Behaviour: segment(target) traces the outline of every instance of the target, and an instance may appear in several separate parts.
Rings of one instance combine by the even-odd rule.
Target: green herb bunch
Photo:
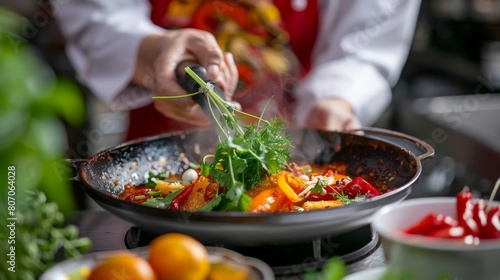
[[[27,198],[17,205],[16,214],[15,243],[7,242],[12,234],[12,232],[0,231],[0,244],[1,252],[10,252],[10,246],[15,246],[15,271],[9,270],[9,266],[12,269],[8,262],[2,262],[0,265],[0,279],[22,279],[26,280],[37,279],[43,272],[54,264],[57,256],[61,254],[59,259],[66,258],[75,258],[81,256],[81,253],[88,251],[91,247],[91,243],[90,239],[78,236],[78,228],[72,225],[64,225],[64,217],[58,206],[55,202],[48,202],[46,196],[41,191],[27,191]],[[7,215],[6,211],[2,211],[0,216],[3,221],[7,221]],[[4,204],[5,200],[1,200],[0,204]],[[6,209],[5,205],[2,205],[2,209]]]
[[[188,67],[184,69],[200,86],[200,92],[188,94],[189,97],[195,94],[203,94],[208,100],[209,107],[219,133],[219,142],[214,155],[207,156],[201,164],[202,175],[207,176],[225,188],[225,192],[217,194],[215,198],[201,210],[206,211],[216,210],[237,211],[244,211],[249,209],[251,199],[244,192],[255,186],[268,174],[275,174],[285,168],[291,156],[289,149],[291,145],[291,140],[285,133],[286,126],[283,121],[276,118],[268,120],[235,109],[233,105],[223,99],[214,92],[213,85],[204,81]],[[236,113],[256,119],[254,123],[241,126],[239,117]],[[210,157],[214,157],[211,163],[206,160]],[[218,112],[220,119],[216,118],[214,112]]]
[[[212,163],[204,166],[209,170],[203,170],[203,173],[211,175],[212,179],[227,189],[226,193],[222,194],[222,203],[219,205],[225,210],[247,210],[251,202],[250,198],[244,192],[255,186],[268,174],[274,174],[282,170],[287,166],[287,161],[290,157],[290,153],[288,149],[290,146],[290,140],[286,137],[282,135],[284,124],[276,118],[269,122],[264,122],[262,126],[254,125],[247,125],[245,133],[224,139],[219,144],[216,149],[215,155]]]

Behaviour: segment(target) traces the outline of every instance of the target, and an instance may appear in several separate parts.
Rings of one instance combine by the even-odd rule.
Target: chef
[[[160,99],[153,100],[152,96],[178,96],[186,93],[176,82],[175,69],[184,60],[195,60],[207,69],[209,77],[223,89],[227,98],[247,112],[267,117],[278,116],[287,120],[289,126],[333,130],[349,130],[373,124],[391,101],[391,88],[397,81],[409,51],[420,5],[420,0],[273,0],[150,0],[84,0],[74,1],[52,0],[54,14],[67,41],[67,52],[81,82],[113,109],[131,111],[127,139],[153,135],[169,131],[197,128],[211,125],[200,109],[190,98]]]

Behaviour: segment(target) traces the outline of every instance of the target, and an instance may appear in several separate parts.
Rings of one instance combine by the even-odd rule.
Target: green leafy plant
[[[343,259],[339,257],[330,257],[323,265],[321,271],[309,271],[305,273],[303,278],[306,280],[340,280],[344,278],[347,273],[347,267]]]
[[[20,16],[6,10],[0,9],[0,105],[0,179],[2,183],[0,190],[0,217],[2,221],[8,221],[10,227],[0,227],[0,247],[3,257],[10,252],[15,251],[12,265],[4,261],[0,262],[0,279],[35,279],[48,267],[52,264],[57,252],[66,252],[68,257],[76,256],[90,245],[88,240],[78,238],[78,231],[75,227],[63,225],[63,214],[76,208],[70,183],[63,179],[57,167],[60,163],[66,146],[66,134],[62,120],[73,126],[83,120],[84,114],[83,100],[77,86],[68,80],[58,79],[48,66],[43,63],[36,53],[17,32],[22,30],[18,24],[24,22]]]
[[[72,225],[65,225],[63,213],[59,210],[58,205],[54,202],[48,202],[43,192],[37,191],[27,191],[27,196],[25,200],[21,201],[17,207],[15,225],[15,231],[1,231],[0,236],[2,252],[15,253],[14,263],[5,262],[1,262],[0,279],[37,279],[40,274],[55,263],[56,254],[61,253],[67,258],[75,258],[80,256],[81,252],[85,252],[89,250],[91,246],[90,239],[83,237],[78,237],[78,229]],[[8,212],[2,212],[0,216],[3,221],[9,220]],[[14,240],[14,242],[7,242],[7,240]]]
[[[66,145],[66,133],[63,126],[62,119],[71,125],[79,124],[84,119],[84,108],[82,96],[76,85],[68,80],[58,79],[48,66],[40,59],[34,49],[24,43],[16,32],[23,29],[15,24],[22,22],[19,16],[0,8],[0,85],[0,151],[3,158],[0,162],[1,178],[5,178],[7,168],[11,165],[16,166],[16,177],[18,189],[36,189],[44,191],[50,201],[56,201],[62,211],[68,211],[75,208],[71,189],[62,178],[56,166],[57,161],[61,159]],[[26,194],[20,190],[16,195],[19,200],[23,199]]]

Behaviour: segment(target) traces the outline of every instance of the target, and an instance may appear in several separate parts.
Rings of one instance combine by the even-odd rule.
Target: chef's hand
[[[194,29],[180,29],[165,32],[165,33],[146,36],[139,48],[137,64],[134,75],[133,82],[147,87],[153,90],[155,96],[173,96],[186,94],[185,90],[180,87],[176,80],[176,68],[182,61],[195,61],[207,69],[208,78],[216,82],[224,92],[227,100],[230,100],[236,88],[238,79],[238,72],[232,54],[228,53],[224,54],[218,45],[214,36],[207,32]],[[193,125],[202,126],[207,126],[211,123],[199,106],[190,98],[177,98],[173,99],[155,99],[155,108],[167,117]]]
[[[354,113],[350,104],[346,101],[341,99],[333,98],[334,99],[320,100],[314,105],[307,118],[305,124],[306,129],[307,128],[334,131],[343,131],[362,128],[361,123]]]

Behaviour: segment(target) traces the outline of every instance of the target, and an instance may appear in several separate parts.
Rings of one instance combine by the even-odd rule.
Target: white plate
[[[248,280],[273,280],[275,279],[273,271],[267,264],[260,260],[255,258],[246,257],[234,251],[228,249],[216,247],[207,247],[209,254],[210,261],[213,263],[218,262],[230,263],[239,266],[247,266],[249,269],[249,275]],[[85,267],[91,268],[111,254],[118,252],[116,251],[108,251],[84,255],[82,259],[73,259],[64,261],[57,264],[44,272],[39,280],[68,280],[67,275],[75,272],[79,269]],[[130,250],[130,251],[144,257],[146,257],[148,253],[147,247]]]
[[[344,280],[377,280],[381,279],[381,278],[387,270],[387,268],[385,267],[378,267],[376,268],[375,268],[364,270],[348,275],[347,276],[342,279]]]

